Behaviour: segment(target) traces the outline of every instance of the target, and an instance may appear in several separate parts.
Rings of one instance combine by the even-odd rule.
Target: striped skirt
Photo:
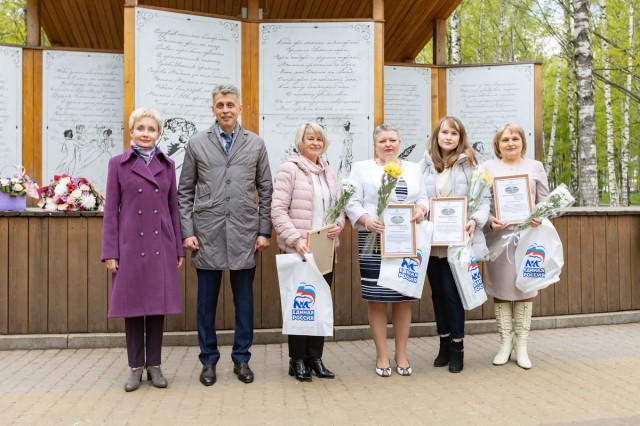
[[[390,289],[378,285],[378,281],[380,270],[381,258],[379,248],[371,254],[364,254],[363,251],[366,239],[369,234],[367,231],[358,231],[358,240],[359,256],[361,279],[361,288],[363,301],[390,302],[413,301],[418,299],[409,297]]]

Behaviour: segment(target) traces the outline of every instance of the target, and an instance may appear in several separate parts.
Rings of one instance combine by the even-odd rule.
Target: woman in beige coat
[[[517,270],[514,262],[515,246],[510,243],[506,250],[494,261],[485,263],[486,279],[486,292],[494,298],[495,315],[501,338],[501,346],[493,361],[494,366],[506,364],[510,358],[512,351],[515,347],[517,363],[521,368],[529,369],[532,365],[527,352],[527,344],[531,321],[532,301],[538,292],[523,293],[515,285]],[[492,177],[528,174],[529,179],[531,198],[534,205],[542,201],[549,195],[547,176],[541,162],[524,158],[527,145],[523,128],[517,124],[508,123],[501,127],[496,134],[493,141],[494,151],[497,159],[486,161],[483,166]],[[492,204],[488,225],[484,229],[488,247],[490,247],[507,235],[513,232],[515,226],[501,221],[496,218],[495,208]],[[542,221],[535,219],[530,222],[532,227],[539,226]]]

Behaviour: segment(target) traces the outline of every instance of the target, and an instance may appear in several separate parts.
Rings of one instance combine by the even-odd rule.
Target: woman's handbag
[[[318,269],[311,253],[306,255],[306,261],[297,253],[275,255],[280,291],[283,320],[282,330],[283,334],[292,335],[321,336],[333,336],[333,308],[330,288],[323,276]]]
[[[473,251],[471,242],[465,245],[449,246],[447,254],[448,261],[464,310],[471,310],[481,305],[487,300],[487,296],[484,287],[478,264]]]
[[[520,262],[516,279],[516,287],[524,292],[529,292],[542,289],[558,281],[564,262],[562,242],[552,223],[547,219],[543,219],[541,225],[535,228],[531,227],[522,232],[514,257],[516,262]]]
[[[416,235],[417,257],[383,257],[381,261],[378,285],[387,288],[392,289],[402,294],[410,297],[419,298],[422,296],[431,247],[432,225],[431,221],[424,221],[416,225]]]

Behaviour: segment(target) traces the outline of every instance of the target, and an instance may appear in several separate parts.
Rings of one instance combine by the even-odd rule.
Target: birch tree
[[[460,31],[459,33],[460,22],[459,15],[456,9],[451,15],[450,18],[450,29],[451,51],[451,64],[461,64],[460,49]]]
[[[629,206],[629,184],[628,173],[630,134],[630,101],[628,96],[625,96],[623,102],[623,128],[621,166],[621,206]],[[632,91],[632,74],[634,67],[633,55],[634,21],[635,8],[633,2],[630,2],[628,6],[629,19],[628,20],[628,37],[627,67],[626,82],[625,87],[628,93]]]
[[[578,195],[579,187],[579,179],[578,144],[576,134],[575,94],[576,90],[575,77],[575,45],[573,37],[574,29],[574,24],[571,0],[566,0],[565,17],[567,33],[566,40],[567,74],[566,80],[567,82],[567,116],[568,132],[570,151],[570,170],[569,187],[572,194]]]
[[[607,7],[606,0],[600,0],[602,45],[601,48],[603,60],[604,91],[605,105],[606,127],[607,166],[608,174],[608,183],[610,199],[610,205],[615,207],[619,205],[618,198],[618,189],[616,175],[614,137],[614,129],[611,90],[610,82],[611,78],[609,49],[607,19]]]
[[[578,194],[580,204],[584,206],[597,206],[599,201],[596,148],[595,141],[595,117],[593,79],[593,49],[591,41],[590,27],[589,0],[573,0],[574,22],[575,57],[578,115],[579,119],[578,136],[578,142],[580,169]]]

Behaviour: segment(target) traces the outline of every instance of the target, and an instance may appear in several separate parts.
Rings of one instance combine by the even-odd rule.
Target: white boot
[[[532,302],[525,302],[515,301],[513,312],[514,318],[516,339],[515,348],[517,364],[524,369],[530,369],[532,365],[527,352],[528,335],[530,330],[532,309]]]
[[[513,314],[511,302],[507,302],[503,303],[495,303],[494,306],[495,316],[500,336],[500,348],[497,354],[493,360],[493,365],[504,365],[509,361],[514,346],[513,323],[512,325]]]

